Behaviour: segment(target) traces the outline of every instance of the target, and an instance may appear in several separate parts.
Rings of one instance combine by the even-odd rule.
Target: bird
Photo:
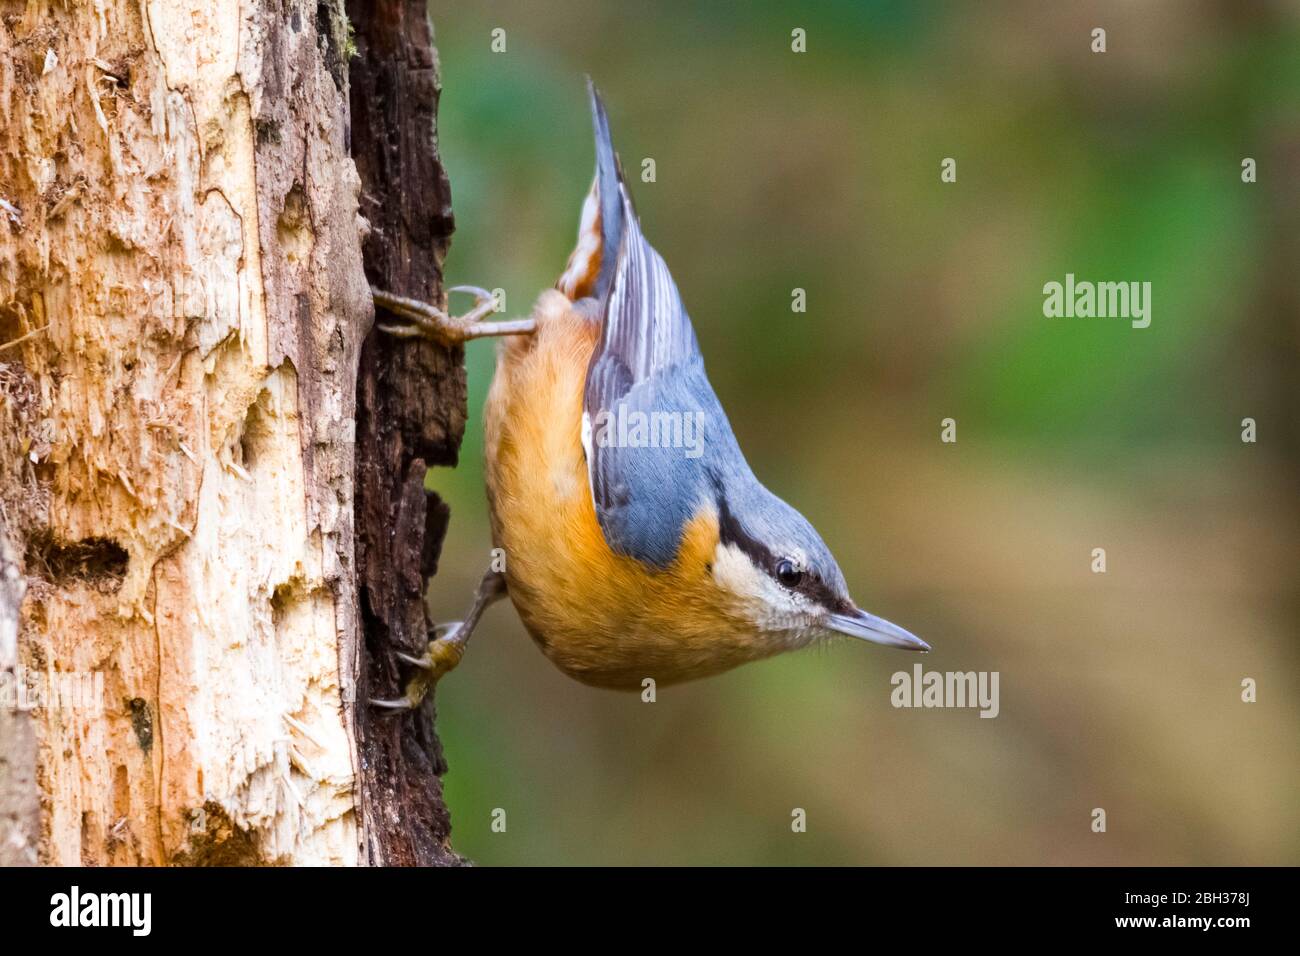
[[[375,305],[404,323],[380,322],[381,331],[454,343],[485,336],[501,336],[495,373],[484,408],[485,470],[492,537],[502,561],[483,576],[465,620],[434,627],[424,655],[398,655],[415,670],[402,698],[373,703],[396,710],[417,708],[430,687],[457,664],[486,607],[507,596],[537,646],[561,671],[587,685],[632,691],[699,678],[829,638],[845,637],[903,649],[929,651],[927,642],[854,604],[838,562],[810,522],[755,478],[711,384],[691,321],[666,263],[646,239],[616,153],[602,97],[587,79],[596,150],[596,173],[582,208],[577,243],[555,288],[542,292],[528,319],[489,320],[496,302],[486,290],[467,285],[449,291],[473,293],[475,306],[460,318],[425,303],[372,289]]]

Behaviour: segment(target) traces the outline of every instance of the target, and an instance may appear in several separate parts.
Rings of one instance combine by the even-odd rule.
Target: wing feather
[[[694,415],[702,412],[706,428],[719,426],[731,434],[707,380],[691,322],[665,262],[645,238],[613,148],[606,111],[594,86],[590,86],[597,155],[596,192],[600,216],[601,248],[595,295],[601,306],[602,332],[589,366],[584,395],[584,419],[590,483],[597,516],[610,548],[660,567],[670,562],[684,525],[707,483],[706,460],[684,448],[630,447],[599,440],[601,422],[618,421],[620,413]]]

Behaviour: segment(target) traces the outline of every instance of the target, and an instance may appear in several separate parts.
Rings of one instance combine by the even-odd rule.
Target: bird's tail
[[[587,78],[596,148],[596,175],[584,205],[577,243],[557,287],[574,301],[589,295],[606,301],[613,286],[630,200],[623,182],[622,171],[613,145],[604,104],[593,82]]]
[[[606,299],[612,287],[625,226],[624,213],[625,192],[621,170],[612,142],[607,115],[600,95],[593,82],[588,77],[588,87],[591,103],[596,149],[596,183],[600,209],[600,223],[603,253],[594,291],[597,298]]]

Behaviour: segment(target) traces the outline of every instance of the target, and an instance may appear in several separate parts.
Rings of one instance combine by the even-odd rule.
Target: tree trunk
[[[16,652],[5,659],[5,614],[24,581],[0,577],[0,674],[19,699],[0,708],[0,862],[119,864],[454,862],[437,777],[443,766],[431,726],[415,719],[377,721],[359,699],[396,692],[387,641],[415,650],[423,642],[422,572],[431,571],[448,515],[422,495],[423,464],[453,462],[465,420],[462,357],[430,347],[365,339],[373,321],[366,270],[398,291],[436,300],[451,221],[446,183],[433,150],[438,73],[421,3],[357,4],[358,74],[371,98],[352,137],[366,186],[349,154],[349,62],[355,43],[340,1],[0,0],[0,496],[6,533],[26,580]]]
[[[394,697],[401,693],[390,648],[421,655],[428,641],[423,594],[425,580],[435,572],[450,509],[423,485],[429,465],[455,465],[466,422],[466,389],[463,348],[445,349],[424,340],[396,339],[376,332],[365,340],[358,373],[356,467],[357,558],[362,630],[368,664],[359,670],[361,695]],[[442,296],[442,265],[454,226],[448,182],[437,152],[435,119],[441,82],[425,0],[348,0],[357,53],[351,64],[352,149],[363,186],[362,212],[372,226],[364,246],[367,275],[375,286],[412,298],[437,303]],[[420,711],[398,718],[359,708],[356,720],[364,817],[370,822],[365,849],[370,861],[379,864],[454,864],[461,861],[450,849],[450,820],[442,798],[440,776],[446,768],[433,727],[433,693]]]

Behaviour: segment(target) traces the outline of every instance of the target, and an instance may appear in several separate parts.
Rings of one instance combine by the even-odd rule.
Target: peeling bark
[[[16,664],[53,686],[80,681],[93,700],[55,701],[3,719],[30,720],[36,739],[34,774],[41,800],[39,856],[57,864],[352,863],[362,859],[352,729],[358,620],[353,504],[356,362],[372,317],[360,250],[359,181],[347,148],[346,22],[331,3],[99,0],[95,4],[0,0],[0,242],[0,346],[0,380],[5,398],[0,497],[28,584]],[[21,778],[1,763],[0,796]]]

